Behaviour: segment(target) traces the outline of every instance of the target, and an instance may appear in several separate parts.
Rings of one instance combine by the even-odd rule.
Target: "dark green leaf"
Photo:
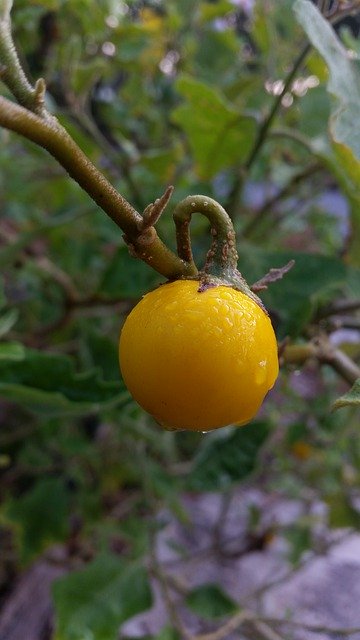
[[[22,361],[0,361],[0,396],[23,404],[35,411],[47,414],[82,414],[96,409],[100,406],[121,402],[127,399],[128,395],[120,381],[120,373],[118,382],[106,382],[99,378],[98,371],[93,369],[83,373],[76,373],[73,358],[61,355],[46,353],[30,349],[24,349]]]
[[[69,505],[69,497],[64,480],[55,478],[47,478],[37,481],[33,488],[10,504],[7,511],[8,518],[16,522],[20,528],[21,548],[23,561],[27,562],[46,545],[55,541],[63,541],[68,531]]]
[[[297,564],[303,555],[305,551],[311,548],[312,540],[312,533],[309,525],[300,523],[296,525],[290,529],[286,532],[286,537],[290,544],[289,555],[289,559],[293,564]]]
[[[17,309],[10,309],[4,313],[0,316],[0,338],[8,333],[8,332],[13,326],[17,320],[18,316],[18,312]]]
[[[141,261],[131,256],[127,247],[120,247],[109,264],[105,272],[99,289],[102,295],[119,299],[123,298],[125,299],[129,298],[134,299],[138,298],[145,294],[149,289],[153,288],[160,282],[161,278],[158,274]]]
[[[314,47],[318,50],[328,66],[329,74],[328,90],[335,98],[329,122],[329,129],[332,147],[324,153],[322,149],[318,149],[318,155],[324,159],[339,181],[349,200],[352,215],[353,229],[351,245],[349,252],[352,258],[358,263],[360,248],[359,238],[360,226],[360,197],[358,188],[360,177],[360,131],[354,124],[358,118],[360,106],[360,61],[350,57],[347,49],[341,44],[329,22],[325,20],[313,3],[308,0],[297,0],[294,6],[297,17]]]
[[[2,279],[0,277],[0,310],[6,303],[6,299],[4,291],[4,284]]]
[[[276,314],[278,335],[281,339],[287,335],[295,336],[299,334],[308,322],[316,305],[327,302],[334,293],[345,283],[347,275],[346,267],[340,259],[314,254],[308,254],[296,252],[268,252],[253,246],[243,246],[240,251],[240,267],[250,284],[259,279],[273,267],[281,267],[294,258],[296,264],[284,277],[281,281],[270,285],[267,291],[260,294],[267,308]]]
[[[196,162],[199,175],[203,179],[211,178],[219,171],[243,160],[249,152],[255,133],[255,122],[252,118],[244,116],[228,103],[220,91],[209,85],[187,76],[182,76],[177,83],[177,90],[186,100],[186,104],[179,107],[173,112],[173,120],[182,127],[188,137],[190,146]]]
[[[258,452],[268,436],[269,430],[268,424],[264,422],[254,422],[246,426],[236,428],[229,434],[226,430],[207,435],[204,445],[195,459],[194,467],[188,478],[188,483],[191,489],[201,491],[214,491],[221,490],[248,477],[255,470]]]
[[[310,0],[296,0],[294,7],[295,12],[310,41],[327,63],[329,70],[329,77],[328,90],[336,99],[330,122],[331,133],[335,142],[346,145],[352,152],[355,158],[360,159],[360,131],[354,124],[358,118],[360,103],[360,60],[350,58],[349,54],[336,35],[334,29]]]
[[[212,20],[227,15],[233,8],[232,3],[228,0],[221,0],[213,4],[205,3],[201,5],[201,18],[204,22]]]
[[[25,355],[25,351],[23,345],[20,343],[12,341],[13,342],[0,342],[0,361],[5,360],[13,360],[18,361],[23,359]]]
[[[117,640],[120,625],[130,618],[152,606],[152,597],[146,571],[140,565],[127,563],[115,556],[104,554],[98,557],[82,570],[71,574],[57,581],[53,589],[56,617],[56,625],[55,640]]]
[[[339,492],[326,497],[325,500],[328,510],[329,526],[335,528],[344,528],[353,527],[358,530],[360,523],[360,514],[350,503],[347,496],[340,492]]]
[[[333,410],[336,410],[340,408],[351,406],[360,407],[360,377],[355,383],[349,392],[348,392],[339,398],[335,401],[332,407]]]
[[[118,345],[105,334],[89,328],[85,329],[86,351],[86,365],[90,368],[95,367],[101,369],[102,378],[107,381],[119,381],[119,375]]]
[[[206,584],[192,590],[186,597],[186,604],[194,613],[206,619],[210,619],[227,616],[235,612],[238,608],[237,603],[227,596],[217,584]]]

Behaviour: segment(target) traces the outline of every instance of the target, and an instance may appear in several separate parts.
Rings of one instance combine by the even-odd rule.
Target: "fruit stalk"
[[[208,219],[211,225],[212,244],[206,258],[204,269],[199,273],[200,291],[212,286],[225,285],[230,286],[249,296],[263,309],[263,305],[261,301],[250,288],[246,281],[237,269],[238,257],[235,231],[231,219],[225,210],[218,202],[207,196],[196,195],[187,197],[176,206],[173,215],[176,228],[177,247],[178,255],[191,269],[195,266],[192,253],[189,226],[193,213],[201,213]]]

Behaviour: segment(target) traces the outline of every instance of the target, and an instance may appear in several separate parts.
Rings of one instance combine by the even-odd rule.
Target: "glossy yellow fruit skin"
[[[144,296],[131,312],[126,320],[121,333],[119,349],[120,367],[125,384],[135,400],[165,428],[198,431],[208,431],[232,424],[243,425],[252,419],[257,412],[266,394],[273,386],[278,374],[277,344],[270,319],[257,303],[246,295],[227,286],[217,286],[198,293],[199,282],[191,280],[179,280],[162,286]]]

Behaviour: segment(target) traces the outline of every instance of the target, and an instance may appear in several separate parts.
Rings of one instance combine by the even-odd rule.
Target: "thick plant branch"
[[[47,112],[44,105],[45,84],[44,80],[40,78],[37,82],[34,87],[30,84],[23,70],[14,45],[11,32],[11,22],[10,13],[12,6],[12,0],[0,0],[0,63],[1,61],[0,74],[1,80],[4,82],[21,105],[43,117],[47,117]]]
[[[154,227],[144,223],[142,216],[121,196],[105,177],[91,162],[72,138],[45,106],[45,94],[46,88],[44,80],[40,78],[33,88],[28,80],[20,63],[12,37],[10,12],[12,7],[12,0],[0,0],[0,78],[13,94],[19,104],[14,103],[4,97],[0,97],[0,125],[17,133],[43,147],[60,163],[71,176],[124,232],[126,241],[134,255],[151,265],[155,270],[170,279],[197,273],[196,267],[188,264],[169,250],[159,238]],[[165,205],[169,197],[169,190],[159,201]]]
[[[174,278],[180,275],[194,274],[194,270],[171,251],[167,247],[159,238],[153,226],[142,231],[143,218],[115,189],[105,177],[90,161],[67,132],[59,123],[56,118],[50,115],[45,119],[5,98],[0,96],[0,125],[25,137],[46,149],[66,170],[69,174],[125,233],[126,239],[134,254],[152,266],[156,271],[169,278]]]
[[[347,382],[352,386],[360,377],[360,368],[347,354],[331,345],[325,336],[321,336],[311,342],[297,345],[286,345],[280,356],[280,360],[286,364],[294,364],[300,366],[310,359],[318,360],[319,363],[328,365],[332,368]]]

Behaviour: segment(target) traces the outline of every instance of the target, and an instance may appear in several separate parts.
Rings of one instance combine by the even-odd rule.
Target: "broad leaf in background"
[[[25,352],[24,348],[22,344],[17,342],[12,341],[10,342],[0,342],[0,360],[13,360],[18,361],[23,359]]]
[[[345,394],[336,400],[333,405],[332,410],[336,410],[340,408],[351,406],[360,407],[360,378],[354,384],[350,391]]]
[[[347,271],[343,262],[339,259],[317,254],[310,254],[295,252],[278,252],[266,251],[255,246],[242,244],[240,252],[241,259],[240,267],[249,283],[255,282],[273,267],[281,267],[291,260],[295,259],[295,265],[282,280],[269,285],[269,290],[259,293],[269,311],[275,314],[274,322],[278,336],[281,340],[288,335],[295,336],[299,335],[308,322],[317,306],[326,303],[334,294],[338,290],[344,286],[347,276]]]
[[[333,153],[329,150],[328,166],[335,174],[348,197],[352,211],[354,240],[350,255],[358,261],[360,245],[358,238],[360,233],[360,196],[359,191],[360,169],[360,129],[355,124],[358,120],[360,108],[360,61],[357,57],[353,58],[339,40],[330,24],[323,17],[313,3],[308,0],[296,0],[294,10],[298,20],[304,29],[310,41],[324,59],[329,69],[329,78],[327,89],[335,98],[329,124],[329,132],[333,147]]]
[[[130,618],[151,607],[152,603],[152,596],[146,571],[139,564],[125,562],[116,556],[102,554],[80,571],[74,572],[56,582],[53,588],[56,618],[55,640],[116,640],[119,636],[119,626]]]
[[[18,313],[17,309],[13,308],[3,313],[0,317],[0,338],[7,334],[16,322],[18,317]]]
[[[21,543],[21,558],[23,562],[27,563],[49,543],[59,541],[63,541],[68,533],[69,509],[69,493],[64,479],[52,478],[45,478],[37,481],[35,485],[27,492],[10,503],[5,510],[5,518],[18,524]]]
[[[259,450],[264,443],[269,433],[269,425],[264,422],[254,422],[249,425],[237,428],[229,433],[228,431],[220,431],[207,436],[205,444],[195,459],[193,469],[188,478],[188,484],[192,490],[201,491],[214,491],[221,490],[247,478],[255,469]]]
[[[99,290],[104,297],[115,297],[119,299],[134,299],[139,298],[143,295],[150,289],[154,288],[162,280],[161,276],[151,269],[146,264],[139,260],[136,260],[130,255],[127,246],[122,246],[117,250],[105,271],[99,287]]]
[[[355,158],[360,159],[360,130],[353,124],[357,122],[360,105],[360,60],[351,58],[348,52],[338,39],[332,27],[310,0],[296,0],[294,7],[298,20],[304,29],[311,43],[319,52],[324,59],[329,69],[328,91],[336,98],[330,122],[330,131],[334,141],[345,145],[351,149]]]
[[[80,415],[97,409],[101,406],[105,406],[123,402],[128,399],[128,395],[121,383],[119,373],[119,381],[106,382],[99,377],[99,372],[93,369],[83,373],[76,373],[74,361],[71,357],[57,354],[46,353],[30,349],[24,349],[21,359],[0,360],[0,397],[15,401],[30,408],[35,411],[50,415],[67,414]]]
[[[189,592],[186,598],[186,604],[194,613],[206,619],[212,619],[222,617],[233,614],[238,609],[238,605],[216,584],[205,584],[196,588]]]
[[[359,512],[355,506],[356,505],[351,504],[351,500],[344,489],[344,491],[339,490],[334,493],[323,497],[328,511],[328,517],[330,526],[337,529],[352,528],[358,531],[360,524],[360,517]]]
[[[226,100],[219,90],[205,83],[196,80],[188,76],[182,75],[176,83],[177,92],[186,99],[186,104],[180,106],[173,111],[172,118],[175,123],[181,126],[187,135],[191,149],[196,163],[199,176],[204,179],[209,179],[221,170],[245,159],[248,154],[254,138],[256,126],[255,120],[240,113],[230,104]]]

